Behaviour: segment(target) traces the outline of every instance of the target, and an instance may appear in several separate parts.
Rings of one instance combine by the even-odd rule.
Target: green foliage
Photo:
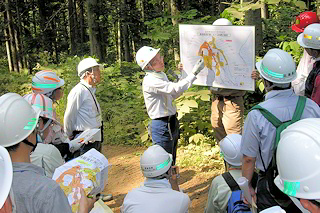
[[[238,19],[240,23],[244,19],[244,15],[246,11],[259,9],[264,5],[261,3],[265,2],[268,6],[268,10],[269,18],[263,20],[263,24],[264,28],[263,33],[263,50],[259,55],[264,55],[269,49],[274,48],[281,48],[286,51],[293,55],[294,59],[297,61],[299,60],[302,54],[302,48],[298,45],[296,41],[297,33],[291,30],[291,23],[294,17],[295,17],[301,12],[307,9],[305,4],[303,1],[291,0],[268,0],[262,1],[262,0],[255,3],[247,2],[241,4],[234,2],[221,14],[227,17],[231,16],[235,19]]]
[[[211,98],[210,100],[211,93],[206,87],[194,86],[184,93],[175,101],[177,106],[178,118],[180,122],[181,133],[180,136],[180,144],[187,145],[190,143],[199,144],[205,141],[206,143],[214,144],[213,133],[211,123]]]
[[[31,77],[26,74],[22,73],[21,74],[13,72],[11,74],[8,70],[8,67],[5,59],[1,59],[0,62],[0,96],[6,93],[11,92],[17,93],[23,96],[25,94],[30,92],[31,88]]]
[[[220,151],[219,146],[212,146],[208,144],[201,143],[201,146],[193,144],[190,144],[186,146],[181,146],[179,150],[178,148],[178,152],[177,156],[179,156],[177,159],[177,164],[182,168],[186,167],[190,167],[197,170],[203,170],[207,168],[211,170],[218,170],[222,171],[224,167],[223,159],[220,156]]]

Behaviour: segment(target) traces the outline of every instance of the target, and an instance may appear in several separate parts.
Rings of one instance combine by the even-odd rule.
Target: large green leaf
[[[184,107],[186,104],[186,106],[194,108],[198,108],[198,103],[194,100],[184,100],[183,103]]]
[[[201,95],[201,98],[199,98],[203,101],[210,101],[210,95]]]
[[[308,9],[305,2],[301,1],[297,1],[296,0],[295,5],[301,9],[305,10]]]
[[[186,113],[190,113],[190,109],[188,105],[183,105],[180,109],[180,111]]]
[[[265,87],[262,81],[259,83],[259,88],[261,92],[263,92],[265,88]]]
[[[243,12],[240,12],[233,8],[228,8],[226,9],[234,18],[241,19],[243,18],[244,14]]]
[[[258,2],[253,5],[252,5],[251,9],[254,10],[262,8],[263,4],[260,4],[259,1]]]
[[[190,144],[193,140],[196,144],[197,143],[201,141],[204,140],[204,136],[205,135],[201,134],[198,133],[194,135],[189,138],[189,139]]]
[[[276,4],[280,3],[281,0],[267,0],[267,4]]]
[[[141,141],[143,142],[147,141],[149,137],[148,132],[147,132],[141,136]]]

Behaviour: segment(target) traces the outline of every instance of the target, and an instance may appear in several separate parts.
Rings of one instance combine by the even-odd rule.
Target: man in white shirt
[[[121,213],[140,213],[144,212],[161,213],[187,213],[190,201],[188,195],[180,191],[177,180],[179,176],[178,167],[172,165],[172,155],[168,153],[159,145],[153,145],[147,149],[141,157],[140,164],[143,175],[146,177],[145,181],[141,187],[134,189],[127,194],[121,207]]]
[[[64,129],[69,138],[72,139],[82,132],[88,129],[100,128],[101,130],[100,140],[92,143],[89,143],[82,147],[79,154],[81,155],[92,148],[94,148],[99,151],[101,151],[101,144],[103,141],[103,133],[102,116],[100,106],[95,95],[96,87],[101,79],[101,74],[100,72],[103,68],[103,66],[97,63],[95,59],[91,58],[86,58],[81,61],[78,65],[78,75],[81,79],[79,83],[69,92],[67,106],[64,116]]]
[[[145,103],[148,115],[152,119],[151,128],[151,133],[153,144],[157,144],[161,146],[169,153],[173,154],[173,164],[175,164],[177,144],[179,137],[179,123],[176,117],[176,108],[173,106],[172,101],[177,98],[186,90],[190,87],[195,80],[197,75],[204,67],[204,63],[202,57],[197,61],[191,73],[184,79],[176,83],[169,81],[165,73],[163,72],[164,68],[164,64],[163,57],[159,54],[160,49],[155,49],[144,45],[136,54],[136,61],[142,70],[146,71],[146,76],[144,77],[142,86]]]
[[[291,206],[289,198],[276,201],[270,192],[270,186],[267,188],[268,180],[266,174],[267,169],[272,161],[274,149],[274,143],[276,139],[276,127],[264,117],[260,110],[251,110],[248,114],[244,126],[244,131],[242,136],[241,151],[243,155],[242,171],[242,175],[248,179],[249,183],[249,187],[252,197],[257,199],[258,210],[260,211],[273,206],[279,205],[288,212],[299,212],[291,202]],[[293,117],[299,97],[296,95],[291,87],[291,82],[297,77],[295,64],[291,56],[282,50],[278,49],[270,49],[262,60],[256,63],[256,66],[259,71],[264,83],[267,93],[265,97],[265,101],[259,104],[262,107],[271,113],[282,122],[290,121]],[[320,118],[320,109],[316,103],[309,99],[307,99],[300,119],[311,118]],[[252,175],[256,166],[259,171],[259,179],[257,189],[257,196],[251,184]]]

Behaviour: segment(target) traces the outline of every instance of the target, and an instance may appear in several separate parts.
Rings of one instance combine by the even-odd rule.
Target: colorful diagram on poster
[[[184,69],[182,73],[182,78],[186,77],[191,71],[196,61],[202,57],[204,60],[205,68],[198,74],[197,79],[194,83],[196,85],[211,86],[219,88],[226,88],[242,90],[249,90],[253,91],[255,86],[251,76],[252,70],[254,69],[255,55],[255,39],[254,34],[255,30],[254,26],[224,26],[202,25],[185,25],[179,25],[180,43],[180,54]]]

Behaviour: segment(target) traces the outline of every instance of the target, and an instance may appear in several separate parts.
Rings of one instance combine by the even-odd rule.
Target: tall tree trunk
[[[80,38],[81,42],[80,40],[81,43],[85,43],[85,33],[84,18],[84,12],[85,14],[83,2],[85,0],[80,0],[79,3],[80,14],[79,14],[80,30]]]
[[[20,13],[19,9],[18,0],[16,0],[16,8],[17,22],[18,20],[17,27],[17,42],[19,49],[19,59],[20,57],[19,64],[21,69],[25,67],[26,62],[25,64],[26,58],[25,60],[24,46],[21,38],[22,30],[21,20]]]
[[[122,20],[124,20],[122,23],[122,35],[124,51],[124,60],[128,62],[131,62],[130,45],[130,39],[128,23],[129,19],[127,15],[129,12],[127,1],[128,0],[124,0],[123,3],[123,7],[119,7],[122,8],[121,15],[122,13]]]
[[[226,4],[222,3],[225,2],[227,2],[223,0],[219,0],[219,4],[218,9],[220,15],[226,8],[227,7]]]
[[[251,25],[255,26],[255,46],[256,54],[258,55],[261,50],[262,50],[263,44],[262,28],[261,11],[260,9],[255,9],[257,10],[249,10],[246,12],[245,13],[245,25]],[[242,0],[242,2],[250,2],[250,0]]]
[[[20,43],[20,37],[18,33],[18,30],[16,29],[15,28],[14,33],[15,42],[17,54],[17,61],[19,69],[20,71],[23,67],[21,60],[22,59],[21,56],[21,51],[19,43]]]
[[[76,41],[75,37],[76,37],[74,17],[75,13],[74,7],[74,3],[73,0],[68,0],[68,5],[69,23],[69,34],[71,49],[71,55],[76,55],[77,49],[76,45]]]
[[[101,36],[99,24],[99,7],[98,0],[87,0],[88,8],[88,23],[89,29],[90,45],[90,49],[91,55],[94,55],[100,59],[100,61],[103,61],[104,60],[103,56],[101,40]]]
[[[173,27],[174,25],[175,27],[178,23],[178,21],[175,17],[174,19],[174,16],[177,16],[179,12],[177,8],[177,6],[175,0],[171,0],[170,4],[171,10],[171,15],[173,16],[172,20]],[[179,51],[177,47],[176,47],[178,43],[176,39],[174,37],[173,39],[173,48],[175,64],[177,65],[178,64],[180,60]]]
[[[117,42],[118,58],[118,62],[121,63],[122,61],[122,55],[121,40],[121,24],[120,19],[118,19],[117,26]]]
[[[144,5],[144,0],[138,0],[139,2],[140,7],[141,11],[142,22],[146,21],[145,20],[145,16]]]
[[[12,60],[12,56],[10,44],[10,39],[9,35],[8,30],[7,28],[4,29],[4,33],[5,39],[6,47],[8,62],[9,70],[10,72],[14,71]],[[6,19],[6,16],[3,17]]]
[[[128,24],[126,23],[124,23],[122,27],[123,31],[123,36],[122,34],[124,49],[124,53],[125,61],[130,62],[132,61],[130,51],[130,42],[128,28]]]
[[[265,1],[266,0],[262,0],[261,5],[262,3],[261,12],[261,18],[264,20],[268,19],[268,14],[269,16],[268,11],[268,6]],[[265,30],[265,25],[263,22],[262,27],[262,29]]]
[[[59,63],[59,51],[60,53],[58,46],[57,38],[56,19],[51,22],[51,26],[53,34],[53,43],[54,51],[55,63]],[[57,20],[59,21],[58,18]]]
[[[5,0],[6,12],[6,16],[8,24],[8,34],[9,38],[12,62],[12,71],[19,72],[19,68],[18,64],[17,55],[16,43],[15,38],[13,26],[13,22],[10,7],[11,3],[10,0]]]

